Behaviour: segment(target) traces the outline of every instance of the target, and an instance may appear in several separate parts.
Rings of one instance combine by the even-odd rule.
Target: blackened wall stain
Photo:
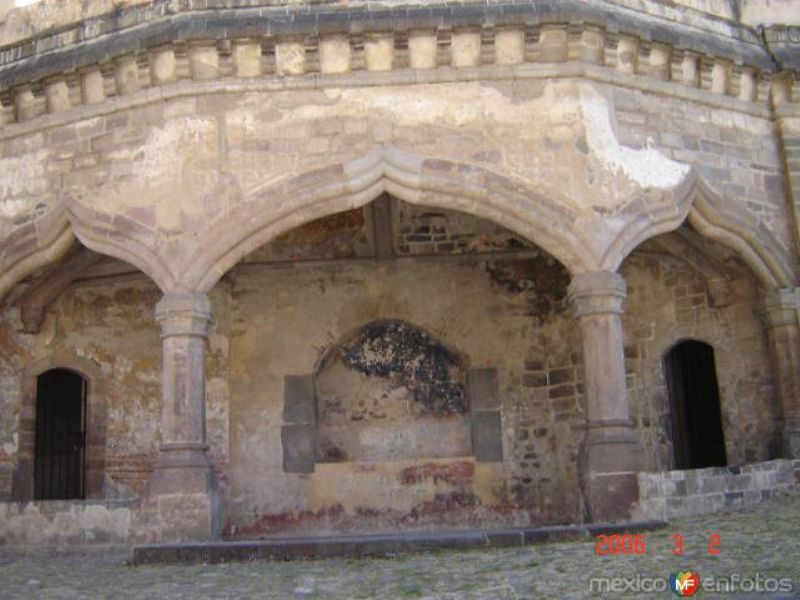
[[[352,342],[342,347],[342,358],[349,367],[367,375],[393,379],[393,386],[405,386],[410,390],[423,413],[434,414],[465,414],[467,410],[462,368],[458,357],[425,332],[401,322],[377,322],[366,325]]]
[[[566,307],[566,292],[570,280],[568,272],[558,261],[548,255],[541,255],[532,258],[518,259],[500,259],[486,261],[485,267],[494,285],[507,293],[524,295],[528,302],[528,314],[540,318],[548,317],[561,311]]]
[[[367,233],[367,224],[364,207],[336,213],[301,225],[277,237],[265,247],[266,251],[265,259],[275,259],[350,258],[371,254],[370,243]]]

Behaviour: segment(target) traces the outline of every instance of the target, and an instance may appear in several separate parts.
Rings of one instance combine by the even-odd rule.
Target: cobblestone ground
[[[612,598],[675,597],[668,591],[646,592],[641,589],[646,577],[668,578],[672,571],[695,569],[702,578],[740,576],[739,590],[717,593],[703,589],[697,596],[704,598],[800,598],[800,495],[754,509],[676,521],[663,531],[647,533],[646,554],[597,556],[594,542],[575,542],[486,551],[446,551],[376,560],[334,560],[301,562],[132,567],[125,564],[128,555],[119,553],[44,557],[7,557],[0,559],[0,598],[84,599],[117,598],[223,599],[242,598],[388,598],[486,599],[607,597]],[[792,586],[792,591],[757,593],[752,590],[757,574],[763,587]],[[684,556],[673,556],[673,533],[685,536]],[[596,584],[617,587],[590,591],[591,578],[625,578]],[[709,538],[719,533],[718,555],[709,555]]]

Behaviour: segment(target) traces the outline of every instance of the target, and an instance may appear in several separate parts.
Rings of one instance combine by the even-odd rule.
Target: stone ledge
[[[137,565],[160,563],[220,563],[238,561],[271,560],[299,560],[325,558],[393,557],[399,554],[415,553],[441,549],[462,549],[516,547],[537,543],[590,540],[601,534],[635,533],[654,530],[667,526],[664,521],[642,521],[619,524],[606,524],[478,530],[439,532],[422,532],[372,535],[304,537],[291,539],[281,538],[248,542],[226,542],[179,544],[144,545],[133,547],[132,564]]]
[[[250,0],[236,0],[216,3],[205,0],[184,0],[130,6],[75,22],[62,24],[28,38],[13,42],[0,49],[0,64],[25,58],[136,28],[143,34],[145,26],[165,21],[176,22],[183,17],[202,20],[203,27],[188,27],[196,32],[206,29],[227,31],[241,28],[245,18],[251,22],[244,28],[253,31],[252,19],[256,19],[262,24],[257,28],[262,32],[264,23],[270,26],[265,33],[307,33],[311,31],[361,31],[366,27],[376,25],[391,29],[437,25],[447,22],[457,25],[515,23],[540,19],[563,18],[585,21],[607,21],[610,15],[616,25],[646,31],[647,39],[669,43],[690,38],[711,54],[724,54],[730,39],[751,45],[750,53],[764,54],[760,47],[761,41],[754,30],[725,20],[712,20],[718,25],[717,29],[692,25],[622,6],[600,7],[584,0],[560,0],[556,2],[493,2],[489,0],[458,3],[410,3],[406,5],[317,2],[304,5],[281,5]],[[762,56],[766,69],[768,57]]]
[[[144,88],[127,95],[109,97],[102,103],[73,106],[70,110],[58,113],[46,114],[29,121],[12,122],[0,127],[0,140],[59,127],[75,122],[183,97],[239,93],[314,90],[329,87],[363,87],[467,82],[480,79],[487,81],[584,78],[588,80],[658,95],[673,97],[704,106],[734,111],[763,119],[770,118],[770,110],[760,103],[749,102],[728,96],[713,95],[704,90],[647,78],[622,74],[602,66],[571,61],[557,64],[525,64],[500,66],[488,65],[459,69],[448,67],[427,70],[401,69],[384,72],[328,74],[309,73],[288,78],[271,75],[255,79],[244,79],[229,77],[208,81],[178,80],[160,87]],[[783,105],[782,109],[795,109],[800,116],[800,105]]]
[[[372,10],[362,7],[332,12],[285,11],[279,14],[243,8],[168,15],[100,37],[65,36],[72,41],[64,46],[32,40],[0,50],[0,72],[4,107],[0,114],[0,125],[26,121],[136,92],[141,89],[159,90],[163,84],[179,79],[255,78],[276,76],[289,79],[304,75],[350,73],[367,85],[382,72],[412,68],[419,73],[449,64],[467,81],[471,67],[535,64],[557,65],[570,60],[595,65],[639,79],[666,83],[672,88],[702,91],[706,95],[739,100],[747,104],[767,104],[767,83],[775,69],[768,51],[757,38],[715,38],[631,14],[610,13],[580,0],[569,0],[556,4],[470,4],[440,7]],[[771,77],[780,91],[775,102],[783,105],[794,101],[789,77]],[[198,69],[197,64],[213,64],[212,68]]]

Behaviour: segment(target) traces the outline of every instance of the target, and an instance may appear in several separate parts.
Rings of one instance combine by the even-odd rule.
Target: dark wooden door
[[[726,455],[722,425],[720,402],[713,349],[710,345],[696,341],[685,341],[673,348],[666,358],[666,373],[670,399],[673,446],[675,459],[675,467],[679,469],[700,468],[726,465]]]
[[[84,497],[85,413],[86,384],[82,377],[66,369],[54,369],[41,374],[37,380],[35,456],[34,487],[34,499],[78,499]]]

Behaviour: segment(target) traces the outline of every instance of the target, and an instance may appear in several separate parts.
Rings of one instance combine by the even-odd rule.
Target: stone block
[[[482,368],[478,369],[471,369],[467,374],[467,390],[470,410],[475,411],[490,409],[495,409],[500,407],[500,402],[497,370],[493,368]]]
[[[503,458],[501,418],[499,410],[485,411],[473,413],[471,426],[472,438],[472,452],[478,462],[501,462]]]
[[[307,375],[284,376],[284,403],[283,416],[286,424],[312,424],[316,422],[316,406],[313,376]]]
[[[477,66],[480,62],[481,48],[481,36],[479,31],[475,30],[464,30],[453,32],[451,44],[451,56],[452,66],[457,67]]]
[[[244,78],[255,77],[259,76],[262,70],[261,63],[261,47],[259,43],[247,40],[234,43],[232,53],[236,76]]]
[[[744,505],[744,491],[737,491],[735,492],[727,492],[724,494],[725,502],[725,506],[729,508],[736,508],[740,507]]]
[[[746,505],[753,505],[758,504],[761,500],[761,490],[749,490],[745,492],[744,501]]]
[[[25,86],[17,90],[14,96],[14,102],[16,115],[16,119],[20,122],[31,119],[38,115],[38,105],[32,91],[29,87]]]
[[[624,36],[619,37],[617,49],[617,69],[621,72],[627,74],[634,74],[638,71],[639,49],[639,40],[635,38]]]
[[[690,52],[685,52],[681,66],[680,80],[685,85],[693,87],[698,87],[700,83],[700,72],[699,57],[697,54]]]
[[[546,62],[561,62],[567,59],[568,50],[567,41],[567,30],[564,25],[546,25],[542,27],[538,49],[539,49],[539,60]]]
[[[189,56],[190,70],[192,78],[198,80],[205,80],[217,78],[220,74],[219,62],[219,58],[215,44],[200,44],[192,45],[189,50]]]
[[[69,91],[65,80],[55,80],[46,84],[45,90],[47,111],[51,113],[57,113],[70,109]]]
[[[703,478],[697,477],[693,477],[685,479],[686,489],[686,493],[689,495],[698,495],[703,493]]]
[[[81,74],[81,94],[83,102],[87,104],[93,104],[101,102],[105,99],[104,79],[100,69],[91,69]]]
[[[387,71],[392,69],[394,65],[394,34],[389,32],[383,33],[376,33],[365,36],[364,49],[366,68],[369,71]]]
[[[519,64],[525,61],[525,46],[524,31],[520,28],[509,28],[507,29],[499,29],[495,35],[495,62],[502,65]]]
[[[718,59],[715,60],[712,68],[711,81],[711,90],[713,94],[724,95],[728,93],[730,84],[731,62],[724,60]]]
[[[646,473],[639,473],[638,476],[640,495],[641,499],[649,499],[661,497],[661,491],[660,487],[661,479],[659,476]]]
[[[585,25],[585,30],[581,33],[580,48],[580,52],[581,60],[592,63],[601,64],[604,62],[605,38],[603,31],[600,29],[589,25]]]
[[[350,39],[348,35],[344,34],[335,34],[322,37],[320,40],[320,69],[322,73],[343,73],[350,70],[350,60],[351,56]]]
[[[726,491],[733,492],[743,491],[749,489],[751,485],[751,475],[730,475],[725,478]]]
[[[281,428],[281,438],[283,454],[282,464],[284,473],[310,473],[314,471],[316,456],[316,427],[312,425],[287,425]]]
[[[637,477],[635,473],[590,473],[582,478],[582,486],[591,522],[606,522],[630,519],[632,511],[639,498]]]
[[[117,93],[121,95],[132,93],[139,88],[138,73],[138,66],[134,55],[128,55],[117,59],[116,64],[115,80],[116,80]]]
[[[725,496],[721,493],[716,493],[714,494],[709,494],[701,496],[703,500],[704,512],[707,513],[713,513],[722,510],[725,506]]]
[[[175,78],[176,70],[176,60],[174,50],[171,46],[157,50],[151,55],[151,76],[155,84],[162,84],[171,81]]]
[[[157,496],[155,500],[157,507],[159,541],[166,542],[207,541],[218,537],[219,505],[210,494],[190,494],[176,493]]]
[[[306,64],[305,55],[305,44],[301,41],[291,40],[293,41],[283,41],[276,44],[275,52],[276,68],[277,75],[295,75],[304,73]]]
[[[410,67],[414,69],[431,69],[437,67],[437,55],[438,49],[436,32],[433,30],[413,30],[409,32],[408,45]]]
[[[676,486],[676,482],[670,480],[666,480],[661,482],[661,495],[665,497],[675,496]]]
[[[687,498],[671,497],[666,499],[666,515],[667,519],[672,519],[687,515]]]
[[[720,477],[703,477],[701,480],[701,490],[703,494],[716,493],[720,493],[724,492],[726,487],[724,478]]]

